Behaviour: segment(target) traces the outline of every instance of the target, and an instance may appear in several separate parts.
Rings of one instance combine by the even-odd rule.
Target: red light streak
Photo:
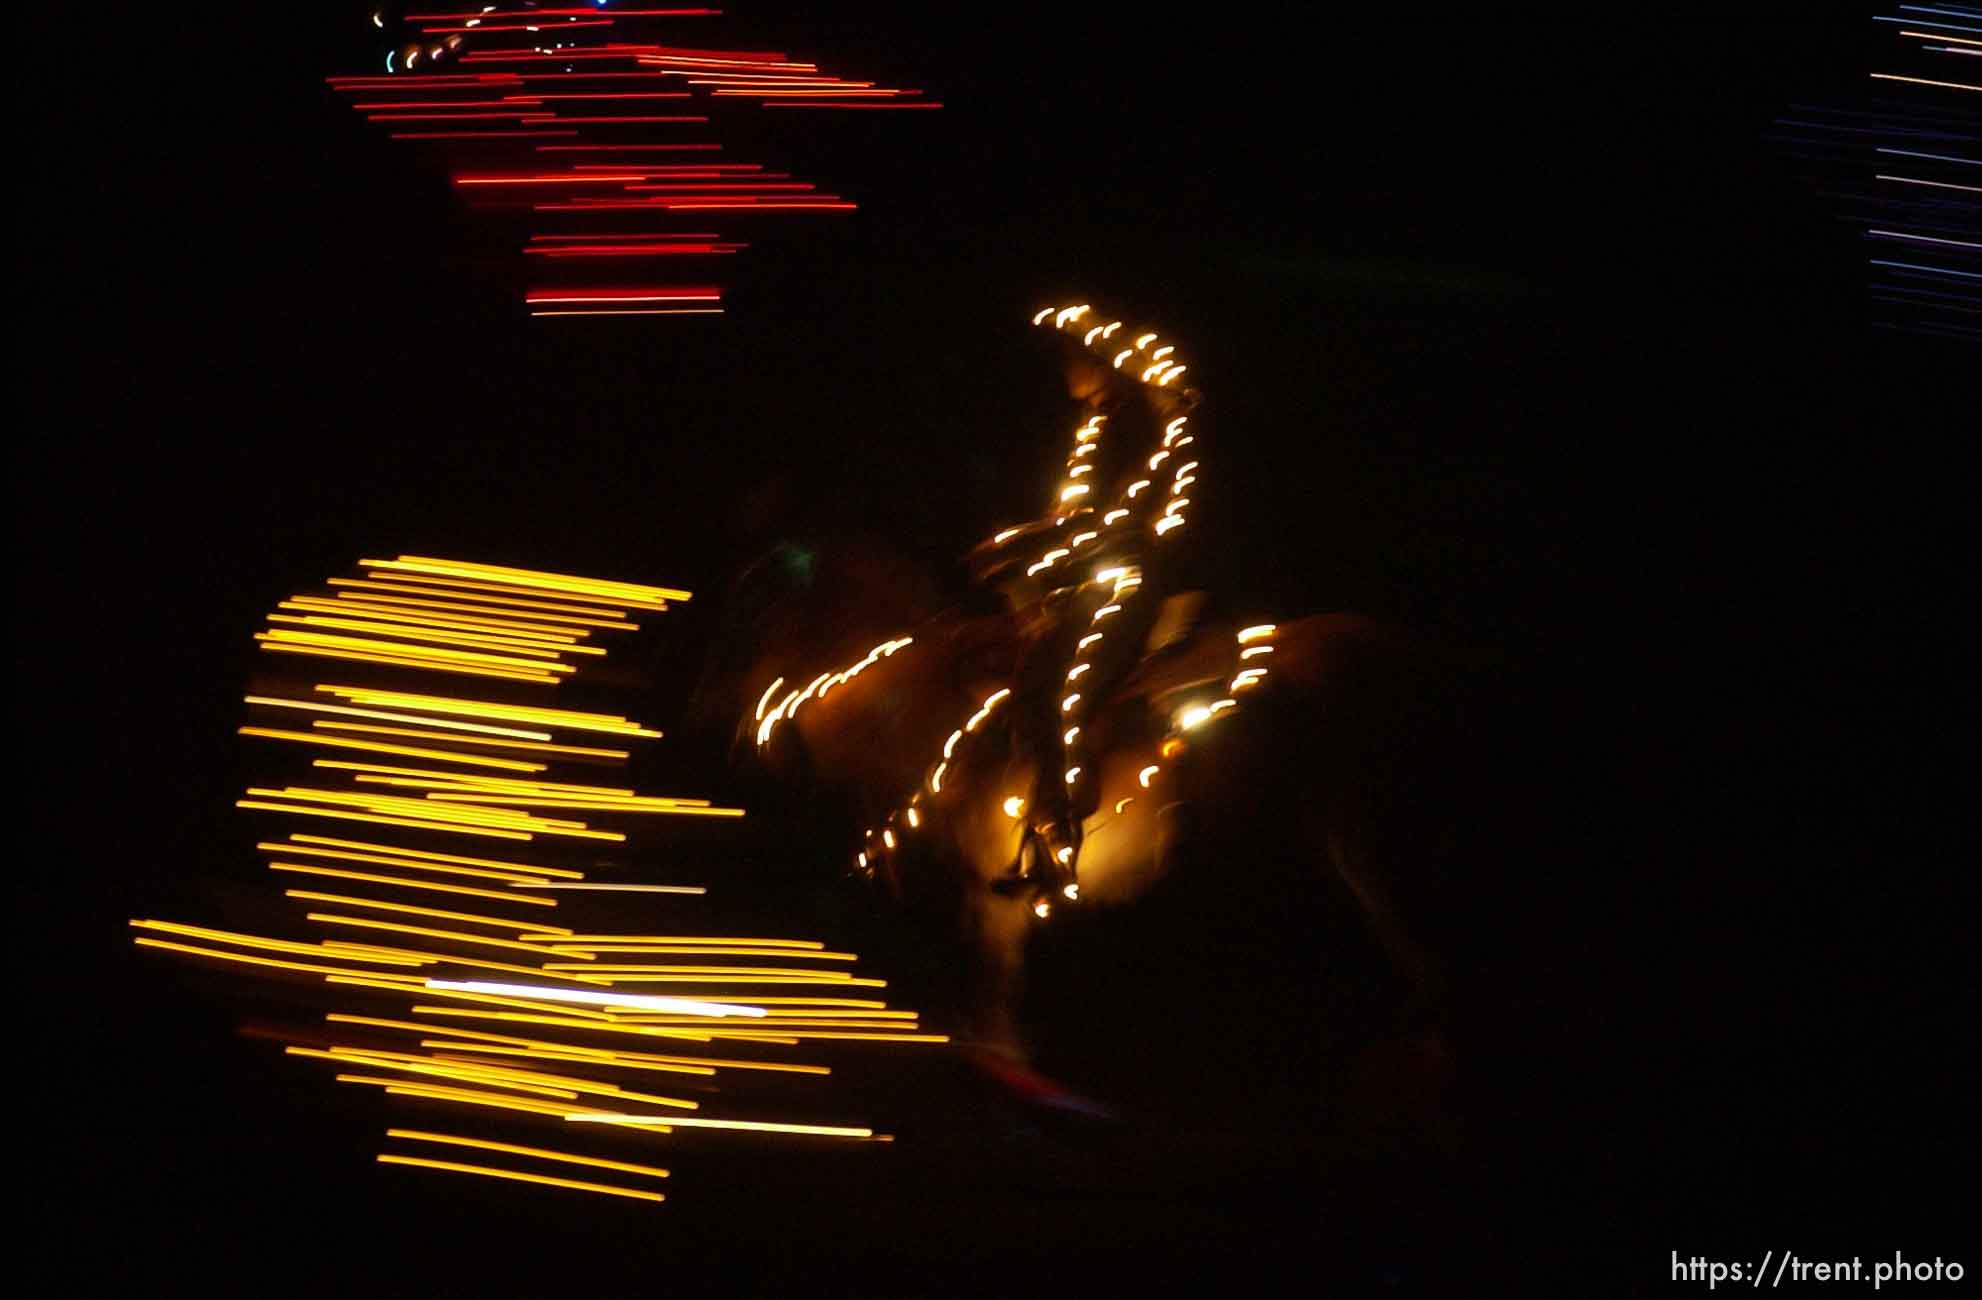
[[[545,100],[559,101],[582,100],[637,100],[660,99],[685,99],[693,97],[691,92],[675,91],[655,91],[651,92],[581,92],[511,96],[505,98],[538,102]]]
[[[510,26],[423,27],[421,32],[429,34],[466,33],[479,34],[495,32],[526,32],[563,31],[571,29],[614,25],[614,20],[608,18],[552,24],[533,24]]]
[[[643,179],[643,173],[590,175],[575,175],[567,173],[545,175],[508,177],[458,176],[453,178],[455,185],[503,185],[569,183],[588,183],[638,181]]]
[[[543,121],[552,119],[553,114],[521,110],[514,110],[506,112],[482,112],[453,114],[445,113],[401,113],[367,114],[367,120],[375,122],[394,121],[456,121],[518,119],[528,121]]]
[[[720,16],[724,11],[710,8],[674,8],[676,9],[612,10],[616,17],[712,16]],[[458,13],[416,13],[404,15],[405,20],[414,22],[482,19],[486,14],[477,10]],[[557,17],[581,17],[598,13],[597,8],[571,8],[567,9],[540,9],[528,11],[534,16]],[[518,16],[514,14],[497,14],[498,17]]]
[[[668,243],[639,245],[580,245],[553,247],[525,247],[522,252],[556,258],[587,257],[623,257],[685,255],[717,255],[732,254],[745,245],[719,245],[703,243],[684,244]]]
[[[579,133],[574,130],[532,130],[510,131],[487,130],[482,131],[428,132],[389,132],[389,138],[396,139],[417,140],[518,138],[537,137],[574,136]]]
[[[557,113],[556,120],[569,123],[597,124],[612,123],[706,123],[709,119],[702,115],[655,116],[645,115],[613,116],[573,116]]]
[[[658,286],[640,287],[575,289],[540,289],[527,291],[525,300],[529,303],[648,302],[681,301],[720,301],[721,288],[712,286]]]
[[[786,101],[772,101],[761,106],[768,108],[822,108],[880,110],[939,109],[944,106],[938,101],[892,102]]]
[[[658,233],[636,232],[596,232],[583,234],[570,233],[534,234],[530,237],[533,241],[614,240],[634,241],[641,240],[692,240],[713,241],[721,239],[719,235],[712,233]]]
[[[351,107],[360,110],[486,108],[503,108],[523,104],[539,104],[543,101],[533,97],[514,96],[499,100],[433,101],[403,101],[354,103]]]
[[[722,308],[696,308],[692,309],[614,309],[589,311],[573,310],[536,311],[529,313],[533,317],[635,316],[669,315],[722,314]]]
[[[713,143],[676,143],[672,144],[597,144],[547,145],[535,147],[540,151],[577,152],[681,151],[721,151],[722,145]]]

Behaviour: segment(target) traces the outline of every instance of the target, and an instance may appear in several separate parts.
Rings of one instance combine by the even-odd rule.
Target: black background
[[[1955,1104],[1972,1045],[1973,979],[1955,958],[1972,847],[1959,815],[1973,802],[1969,509],[1977,405],[1973,348],[1867,328],[1857,236],[1762,138],[1786,104],[1857,97],[1887,38],[1851,6],[1412,6],[1395,13],[850,5],[827,11],[738,3],[710,42],[786,48],[841,71],[927,88],[945,110],[730,123],[733,155],[782,162],[861,202],[862,211],[746,230],[725,317],[616,324],[522,319],[512,235],[461,212],[438,175],[375,137],[324,89],[322,76],[372,67],[360,6],[41,8],[17,27],[15,462],[17,765],[15,1122],[26,1132],[29,1268],[41,1292],[102,1293],[138,1282],[234,1291],[538,1293],[603,1274],[610,1293],[853,1290],[1045,1289],[1094,1268],[1299,1266],[1306,1290],[1541,1266],[1524,1284],[1656,1289],[1680,1254],[1951,1252],[1959,1207],[1934,1190],[1973,1132]],[[200,917],[260,885],[230,803],[244,781],[233,729],[257,619],[272,601],[365,555],[424,552],[682,585],[708,596],[670,619],[652,711],[679,710],[724,582],[755,540],[740,509],[768,481],[789,484],[794,528],[854,520],[939,565],[1036,499],[1062,436],[1057,381],[1024,320],[1038,306],[1095,295],[1189,340],[1218,441],[1209,580],[1264,609],[1357,609],[1546,665],[1558,687],[1559,852],[1504,864],[1507,943],[1561,953],[1561,1019],[1508,1051],[1531,1063],[1537,1098],[1467,1202],[1419,1213],[1409,1187],[1371,1212],[1340,1170],[1181,1208],[977,1189],[935,1207],[888,1196],[885,1174],[817,1175],[833,1228],[772,1243],[759,1226],[792,1212],[731,1173],[726,1218],[690,1208],[670,1218],[383,1177],[369,1164],[376,1118],[281,1062],[183,971],[132,957],[126,916]],[[916,1158],[968,1189],[986,1157],[955,1134]],[[1525,905],[1538,891],[1575,900],[1567,933]]]

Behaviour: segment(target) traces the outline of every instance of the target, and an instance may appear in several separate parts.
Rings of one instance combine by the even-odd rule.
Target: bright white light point
[[[1175,350],[1173,345],[1168,345],[1154,350],[1150,353],[1151,360],[1161,360]]]
[[[1160,765],[1149,765],[1139,771],[1138,778],[1139,785],[1146,789],[1150,784],[1150,780],[1160,771]]]
[[[1130,511],[1122,507],[1105,513],[1102,521],[1105,526],[1110,525],[1114,522],[1129,515]]]
[[[1083,339],[1084,345],[1091,345],[1096,336],[1102,333],[1104,327],[1097,326],[1087,332]]]
[[[1081,698],[1080,693],[1074,693],[1063,699],[1061,707],[1063,712],[1070,712]]]
[[[1077,883],[1070,883],[1064,887],[1063,892],[1064,897],[1070,900],[1077,900],[1079,897],[1079,888]]]
[[[950,735],[943,748],[943,756],[946,760],[952,757],[954,748],[964,733],[959,729]]]
[[[1270,644],[1251,647],[1241,652],[1240,657],[1243,660],[1273,653],[1273,648]]]
[[[1092,464],[1083,463],[1074,466],[1070,469],[1069,476],[1077,478],[1093,472],[1094,468]]]
[[[1075,535],[1069,544],[1073,547],[1078,547],[1090,541],[1094,540],[1100,536],[1098,532],[1090,531]]]
[[[1176,378],[1186,371],[1187,367],[1179,365],[1169,370],[1158,378],[1157,383],[1161,386],[1167,386]]]
[[[1004,688],[994,693],[986,699],[981,707],[988,710],[993,707],[1011,694],[1010,688]]]
[[[1157,338],[1157,334],[1152,332],[1143,335],[1137,338],[1134,343],[1134,349],[1140,351]]]
[[[1130,572],[1126,566],[1115,566],[1098,570],[1094,575],[1094,582],[1107,582],[1117,580]]]
[[[1063,865],[1070,861],[1073,855],[1073,850],[1071,846],[1066,846],[1058,850],[1056,854],[1056,859]]]
[[[1087,494],[1090,490],[1089,485],[1081,484],[1075,484],[1062,491],[1059,497],[1060,502],[1065,502]]]
[[[1119,815],[1129,806],[1134,802],[1133,797],[1126,797],[1116,802],[1113,810],[1115,814]]]
[[[1091,665],[1085,663],[1077,664],[1077,665],[1068,672],[1066,680],[1073,681],[1090,669]]]
[[[1070,785],[1076,782],[1082,770],[1080,766],[1076,766],[1067,770],[1065,774],[1065,782]]]
[[[1020,816],[1024,808],[1024,799],[1018,796],[1009,796],[1002,802],[1002,809],[1008,817],[1016,818]]]
[[[1023,529],[1014,527],[1002,531],[996,534],[993,539],[993,544],[1000,544],[1019,534]]]
[[[1094,642],[1104,639],[1104,634],[1097,632],[1086,635],[1077,642],[1077,649],[1083,649]]]
[[[857,860],[859,865],[863,868],[867,866],[868,860],[866,853],[863,851],[857,854]]]
[[[764,1008],[657,996],[601,992],[486,981],[453,981],[429,979],[424,984],[429,989],[495,994],[538,1000],[619,1007],[713,1017],[741,1016],[762,1017],[767,1014]]]
[[[1236,700],[1225,698],[1214,702],[1207,710],[1209,715],[1215,715],[1227,709],[1236,707]]]
[[[1159,467],[1163,460],[1167,459],[1171,453],[1167,450],[1163,450],[1153,455],[1148,463],[1149,469],[1153,471]]]
[[[1127,358],[1133,354],[1133,349],[1125,349],[1116,355],[1113,360],[1113,367],[1119,370]]]
[[[1131,500],[1141,491],[1151,486],[1151,480],[1139,480],[1129,486],[1127,490],[1127,495]]]
[[[1098,621],[1121,610],[1122,606],[1118,604],[1111,604],[1103,606],[1096,610],[1093,616],[1093,621]]]
[[[1278,625],[1270,624],[1249,626],[1237,632],[1237,641],[1243,644],[1270,636],[1276,631]]]
[[[1209,708],[1202,706],[1194,706],[1180,712],[1176,718],[1177,725],[1182,729],[1187,730],[1192,729],[1200,725],[1212,716],[1212,712]]]
[[[1063,745],[1072,745],[1081,732],[1081,728],[1077,726],[1067,729],[1063,736]]]
[[[891,829],[884,829],[882,837],[885,845],[890,849],[896,848],[896,839]]]
[[[1182,508],[1190,503],[1190,499],[1186,497],[1177,499],[1167,504],[1164,511],[1165,515],[1172,515]]]
[[[1040,900],[1034,904],[1033,910],[1036,916],[1042,919],[1046,918],[1050,912],[1050,905],[1044,900]]]
[[[947,763],[939,763],[932,773],[929,784],[931,791],[940,793],[942,788],[941,783],[943,775],[947,767]]]
[[[1042,323],[1048,316],[1053,314],[1055,309],[1050,306],[1041,310],[1032,317],[1032,324],[1036,326]]]
[[[916,809],[911,808],[907,810],[906,817],[908,823],[911,828],[919,828],[919,815]]]

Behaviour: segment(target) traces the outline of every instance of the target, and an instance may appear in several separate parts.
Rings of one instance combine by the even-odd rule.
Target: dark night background
[[[929,89],[943,112],[734,120],[732,156],[780,161],[863,204],[860,213],[744,228],[725,317],[619,323],[528,321],[515,309],[513,239],[460,211],[438,178],[333,103],[320,78],[372,67],[360,6],[38,8],[16,27],[15,520],[16,634],[15,1074],[29,1290],[383,1291],[777,1293],[820,1287],[930,1294],[1255,1269],[1312,1293],[1510,1275],[1525,1289],[1661,1290],[1670,1254],[1959,1255],[1971,1214],[1939,1176],[1974,1165],[1968,810],[1974,805],[1970,511],[1979,355],[1970,347],[1866,326],[1862,244],[1764,135],[1790,102],[1850,102],[1884,48],[1867,9],[1787,4],[1405,6],[1323,19],[1316,9],[782,5],[737,2],[709,42],[784,48],[840,71]],[[687,586],[700,598],[665,621],[650,714],[670,725],[750,534],[740,505],[782,475],[805,523],[857,520],[940,565],[1036,499],[1063,437],[1058,380],[1025,319],[1039,305],[1091,297],[1187,339],[1207,401],[1209,582],[1269,610],[1356,609],[1519,657],[1552,683],[1534,735],[1552,793],[1536,853],[1493,863],[1505,905],[1478,919],[1551,972],[1500,1065],[1521,1098],[1459,1188],[1363,1190],[1343,1169],[1153,1206],[973,1190],[960,1137],[952,1203],[911,1216],[880,1187],[821,1181],[834,1229],[767,1246],[736,1220],[697,1219],[688,1178],[658,1215],[519,1191],[381,1177],[370,1162],[376,1117],[270,1056],[186,967],[132,958],[127,916],[198,918],[257,876],[239,817],[238,695],[255,665],[249,634],[271,602],[367,555],[423,552]],[[777,1223],[785,1204],[735,1185],[724,1203]]]

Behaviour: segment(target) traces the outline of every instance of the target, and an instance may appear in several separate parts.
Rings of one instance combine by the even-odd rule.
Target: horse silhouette
[[[1404,1106],[1395,1060],[1418,1082],[1447,1073],[1454,985],[1491,949],[1485,919],[1519,780],[1506,755],[1514,687],[1498,655],[1445,649],[1400,627],[1350,613],[1316,614],[1268,625],[1243,621],[1214,594],[1179,589],[1149,600],[1113,670],[1078,706],[1079,764],[1065,771],[1072,839],[1060,845],[1029,815],[1073,760],[1027,736],[1022,685],[1042,648],[1067,645],[1069,610],[992,589],[1013,574],[971,553],[972,581],[945,583],[878,537],[842,534],[772,547],[735,584],[726,627],[697,697],[704,716],[729,715],[733,757],[839,814],[851,871],[868,879],[954,961],[953,1012],[966,1037],[1010,1062],[1032,1061],[1040,1024],[1054,1025],[1050,1060],[1082,1060],[1099,1077],[1111,1052],[1117,1090],[1133,1092],[1160,1056],[1172,1089],[1204,1097],[1232,1072],[1190,1072],[1185,1048],[1155,1055],[1101,1026],[1163,1023],[1165,1005],[1179,1010],[1166,1028],[1250,1025],[1253,1043],[1299,1038],[1298,1051],[1273,1050],[1285,1084],[1317,1061],[1334,1061],[1337,1098],[1359,1091]],[[1109,390],[1109,377],[1085,357],[1069,368],[1069,392],[1088,400]],[[1393,1059],[1368,1078],[1373,1044]]]

